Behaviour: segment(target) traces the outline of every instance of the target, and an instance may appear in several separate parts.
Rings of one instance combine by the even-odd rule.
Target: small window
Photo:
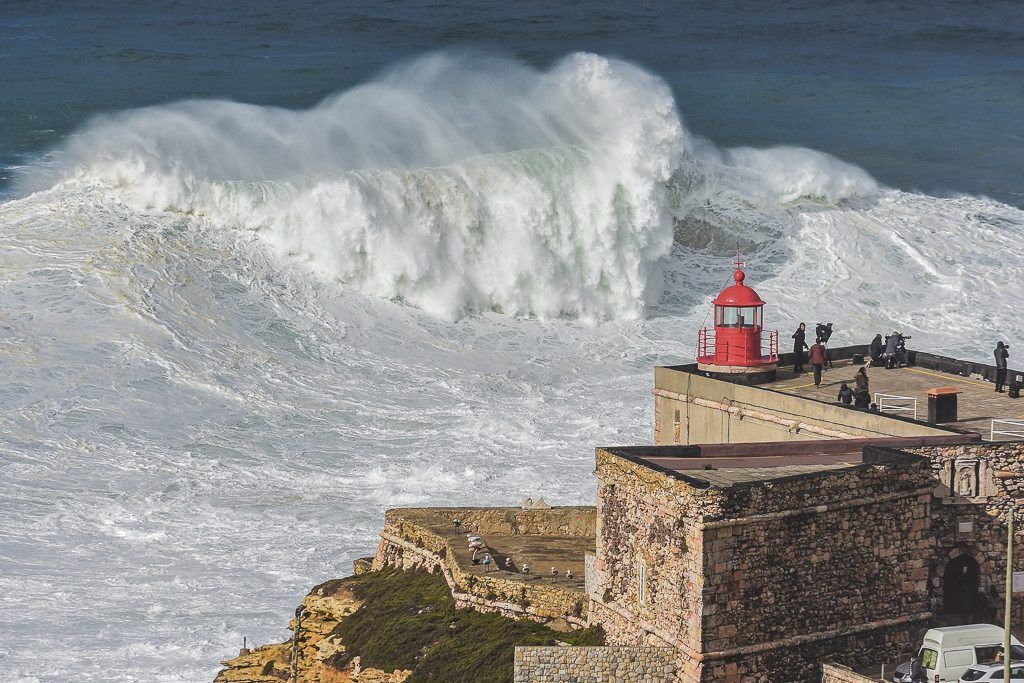
[[[959,680],[964,681],[975,681],[982,680],[986,674],[986,670],[975,668],[968,668]]]
[[[975,662],[982,663],[995,662],[1002,650],[1002,646],[998,645],[991,645],[987,646],[978,646],[974,647],[976,656]]]
[[[946,667],[959,667],[968,666],[975,663],[974,656],[970,649],[958,649],[944,652],[943,659]]]
[[[673,429],[673,444],[680,444],[681,432],[680,427],[681,423],[679,410],[674,410]]]
[[[726,327],[732,327],[752,328],[760,326],[761,311],[761,307],[716,307],[716,325]]]
[[[919,656],[922,667],[932,670],[937,669],[938,658],[938,654],[936,650],[928,648],[922,648]]]
[[[646,593],[646,564],[642,561],[638,561],[638,601],[641,606],[645,603]]]

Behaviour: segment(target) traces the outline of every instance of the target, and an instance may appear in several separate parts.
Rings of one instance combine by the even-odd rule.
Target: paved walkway
[[[890,370],[868,367],[869,385],[873,401],[878,393],[917,398],[917,420],[927,421],[927,390],[934,387],[949,386],[962,390],[958,400],[958,421],[947,426],[980,433],[988,439],[992,419],[1024,419],[1024,399],[1009,399],[1006,393],[995,393],[993,383],[922,368],[908,367]],[[792,373],[791,368],[780,368],[778,381],[760,386],[825,401],[835,402],[842,381],[847,381],[853,389],[855,373],[860,366],[852,366],[849,360],[835,362],[835,368],[824,372],[821,387],[814,388],[813,375],[810,371],[798,376]],[[914,417],[912,413],[898,413],[906,417]]]
[[[595,553],[596,538],[533,534],[516,535],[482,532],[478,534],[487,545],[487,550],[478,553],[479,560],[487,551],[498,566],[486,572],[488,576],[512,581],[537,582],[566,589],[583,591],[584,587],[584,553]],[[481,564],[472,564],[472,551],[468,546],[466,535],[478,531],[464,526],[455,528],[447,516],[425,509],[404,511],[403,515],[448,540],[455,551],[454,559],[462,570],[475,574],[485,574],[485,566]],[[524,563],[530,566],[530,574],[524,574],[521,570]],[[572,579],[565,578],[565,570],[572,570]],[[551,566],[556,568],[557,575],[550,575]],[[505,564],[507,559],[513,560],[510,567]]]

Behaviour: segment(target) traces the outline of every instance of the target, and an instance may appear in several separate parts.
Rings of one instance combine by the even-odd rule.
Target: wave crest
[[[61,180],[110,186],[135,209],[195,213],[224,228],[254,230],[280,253],[300,258],[318,275],[354,286],[371,295],[399,299],[450,320],[480,309],[551,318],[563,315],[594,319],[637,317],[662,291],[660,269],[672,250],[673,232],[688,231],[705,204],[757,207],[810,198],[830,202],[878,189],[866,172],[819,152],[796,148],[720,150],[687,134],[667,84],[627,62],[581,53],[568,56],[544,72],[513,61],[477,55],[434,53],[397,67],[372,82],[332,96],[309,110],[295,111],[223,101],[191,101],[124,112],[94,120],[64,145],[57,168]],[[677,241],[689,245],[718,243],[699,229]]]
[[[576,53],[543,73],[506,60],[431,55],[389,72],[374,82],[334,96],[310,110],[297,112],[228,102],[189,102],[132,111],[94,121],[66,147],[63,175],[114,186],[135,208],[194,212],[224,226],[254,229],[278,250],[301,257],[321,276],[337,279],[375,295],[401,299],[448,319],[487,308],[515,314],[598,318],[636,316],[660,289],[655,266],[671,247],[671,216],[664,201],[665,185],[683,148],[684,132],[668,86],[629,63]]]

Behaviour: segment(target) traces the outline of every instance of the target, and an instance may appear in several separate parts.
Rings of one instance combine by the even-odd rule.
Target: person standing
[[[1007,373],[1007,369],[1008,347],[1001,341],[999,341],[994,351],[996,370],[996,392],[1003,392]]]
[[[881,334],[876,334],[869,346],[869,355],[872,366],[875,367],[882,364],[882,357],[884,345]]]
[[[865,367],[861,367],[856,374],[855,379],[854,404],[856,408],[863,409],[869,409],[871,403],[868,378]]]
[[[819,337],[809,349],[809,361],[812,365],[814,377],[814,383],[815,387],[820,387],[822,372],[825,364],[828,360],[826,351]]]
[[[803,372],[804,362],[804,350],[808,348],[805,341],[805,331],[806,327],[805,323],[801,322],[797,330],[792,336],[794,340],[794,346],[793,350],[794,354],[794,373],[799,374]]]
[[[821,344],[825,347],[828,366],[832,370],[834,367],[833,363],[828,353],[828,344],[833,332],[833,323],[830,322],[826,324],[819,323],[816,325],[815,336],[819,339]]]

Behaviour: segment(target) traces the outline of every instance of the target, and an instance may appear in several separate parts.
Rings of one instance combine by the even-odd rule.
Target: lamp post
[[[1010,683],[1011,679],[1011,614],[1013,583],[1013,559],[1014,523],[1015,509],[1011,503],[1008,514],[1007,525],[1008,532],[1007,545],[1007,558],[1005,596],[1004,642],[1003,653],[1004,674],[1003,679],[1004,683]]]
[[[300,605],[295,612],[295,627],[292,642],[290,683],[297,683],[298,679],[298,673],[299,641],[303,618],[309,616],[309,612]]]

